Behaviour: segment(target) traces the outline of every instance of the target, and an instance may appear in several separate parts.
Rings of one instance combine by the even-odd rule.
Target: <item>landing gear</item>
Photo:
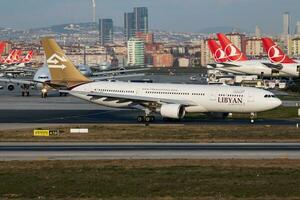
[[[255,113],[251,113],[250,116],[250,123],[253,124],[255,123],[255,119],[257,114]]]
[[[30,96],[29,91],[22,91],[22,95],[23,97],[27,96],[28,98],[29,94]]]
[[[147,123],[154,122],[155,121],[155,117],[153,116],[138,116],[137,118],[137,122],[141,123],[145,123],[143,122]]]
[[[41,98],[46,98],[48,95],[47,89],[45,88],[44,87],[41,91]]]
[[[142,123],[148,124],[155,121],[155,117],[151,115],[151,111],[152,112],[149,108],[145,108],[144,111],[145,111],[145,115],[143,116],[138,116],[137,118],[137,122]]]
[[[29,85],[21,85],[22,93],[21,93],[23,97],[27,96],[28,98],[29,94]]]
[[[67,93],[64,93],[60,92],[59,95],[62,96],[67,96]]]

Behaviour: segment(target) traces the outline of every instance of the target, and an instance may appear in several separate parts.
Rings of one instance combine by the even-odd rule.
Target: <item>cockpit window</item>
[[[275,98],[275,95],[266,94],[264,97],[265,98]]]

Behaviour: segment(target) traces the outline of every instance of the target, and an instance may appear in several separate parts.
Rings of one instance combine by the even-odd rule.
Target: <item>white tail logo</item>
[[[273,45],[273,46],[269,48],[268,52],[268,56],[271,61],[275,63],[282,63],[285,59],[286,56],[284,54],[280,54],[280,51],[278,47],[276,46],[278,45]],[[282,59],[280,60],[278,62],[278,59]]]
[[[56,68],[64,70],[63,69],[67,67],[63,64],[61,63],[66,62],[67,62],[67,58],[66,60],[65,56],[60,56],[56,54],[53,54],[47,61],[48,67],[51,68]]]
[[[241,59],[242,55],[243,54],[239,54],[237,49],[233,44],[229,44],[224,48],[226,49],[224,49],[226,53],[229,53],[229,55],[227,56],[229,60],[233,61],[237,61]],[[234,59],[235,58],[232,58],[236,56],[240,56],[238,58]]]
[[[226,59],[226,53],[220,48],[218,48],[215,52],[214,57],[215,61],[219,62],[224,59]]]

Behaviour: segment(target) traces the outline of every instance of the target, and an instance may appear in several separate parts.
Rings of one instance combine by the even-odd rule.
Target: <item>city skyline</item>
[[[200,2],[197,0],[188,0],[183,3],[179,0],[166,0],[162,1],[154,0],[116,0],[112,1],[106,0],[96,0],[96,18],[110,18],[114,20],[114,24],[118,26],[123,26],[124,13],[130,10],[134,7],[148,7],[150,19],[149,24],[150,29],[157,29],[170,31],[187,32],[198,32],[207,28],[225,26],[237,28],[247,31],[254,32],[256,24],[261,28],[263,33],[282,33],[282,14],[287,11],[290,12],[292,18],[291,29],[291,33],[295,32],[296,22],[300,20],[300,15],[297,9],[300,5],[300,1],[294,0],[260,0],[205,0]],[[91,1],[75,0],[52,0],[51,2],[44,0],[33,0],[11,1],[5,0],[0,2],[0,16],[1,18],[0,27],[8,27],[20,29],[43,27],[59,24],[92,21],[92,14],[91,10],[92,6]]]

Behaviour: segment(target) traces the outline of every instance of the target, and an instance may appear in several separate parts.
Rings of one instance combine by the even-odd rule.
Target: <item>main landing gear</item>
[[[30,86],[28,85],[21,85],[21,88],[22,92],[21,93],[23,97],[27,96],[28,97],[30,95],[29,90]]]
[[[141,123],[145,123],[147,124],[155,121],[155,117],[149,114],[151,114],[151,111],[148,109],[143,110],[145,111],[145,116],[138,116],[137,118],[137,122]]]
[[[138,116],[137,118],[137,122],[142,123],[147,123],[154,122],[155,121],[155,117],[153,116]]]

